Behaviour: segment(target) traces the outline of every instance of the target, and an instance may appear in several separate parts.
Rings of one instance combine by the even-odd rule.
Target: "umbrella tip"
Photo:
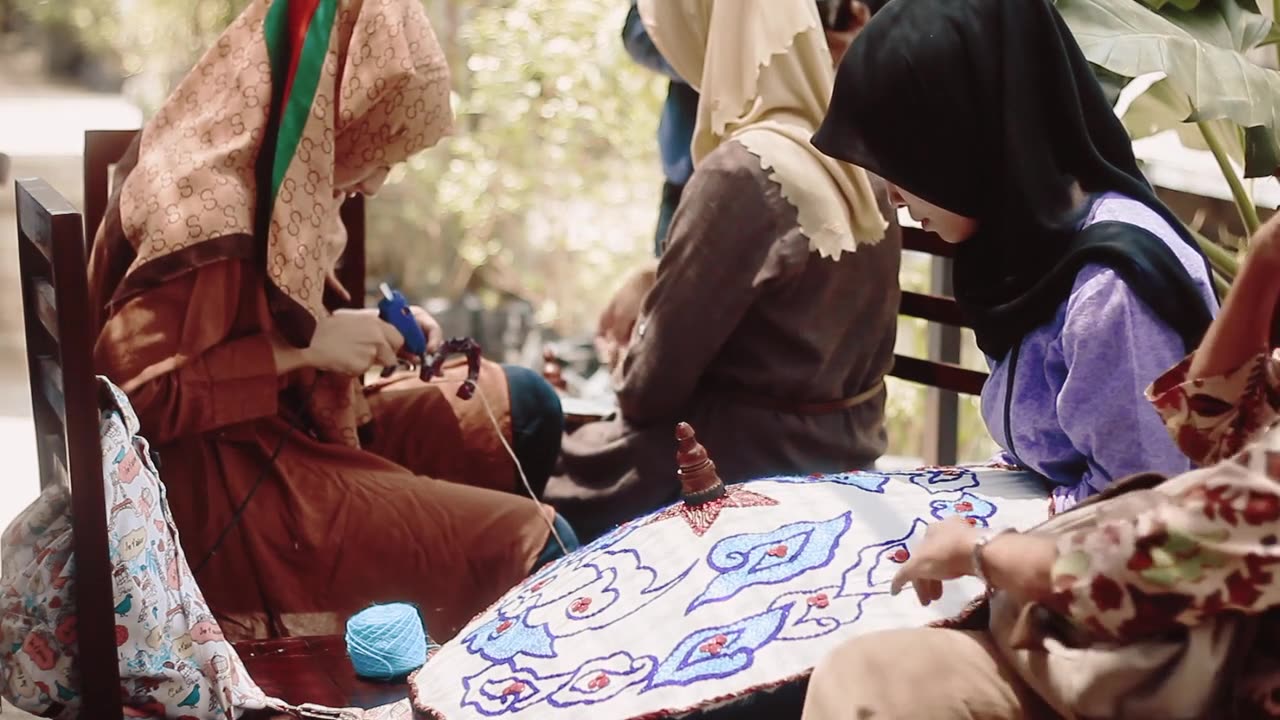
[[[723,497],[726,493],[726,488],[704,446],[697,440],[695,431],[688,423],[682,422],[676,425],[678,477],[681,483],[683,501],[688,505],[698,505]]]

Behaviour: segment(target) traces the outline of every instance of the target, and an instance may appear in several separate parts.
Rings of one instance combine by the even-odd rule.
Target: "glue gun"
[[[379,287],[383,297],[378,303],[379,317],[397,329],[405,340],[404,350],[418,359],[421,379],[425,382],[442,375],[442,367],[446,358],[457,353],[466,356],[468,367],[468,375],[455,393],[462,399],[469,399],[475,394],[480,368],[481,346],[472,338],[453,338],[446,340],[436,352],[427,354],[427,339],[404,296],[384,283]],[[395,371],[395,366],[383,369],[382,376],[387,377]]]
[[[403,337],[405,350],[415,356],[424,366],[427,349],[427,339],[422,329],[418,324],[405,297],[398,291],[392,289],[385,282],[379,286],[383,297],[378,304],[379,318],[392,325]]]

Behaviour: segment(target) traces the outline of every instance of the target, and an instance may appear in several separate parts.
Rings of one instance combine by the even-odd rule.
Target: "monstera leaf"
[[[1199,4],[1201,0],[1142,0],[1142,2],[1153,9],[1158,11],[1170,4],[1181,10],[1187,11],[1194,10]]]
[[[1245,52],[1280,40],[1280,29],[1259,11],[1255,0],[1181,0],[1166,2],[1157,0],[1059,0],[1056,4],[1089,61],[1107,72],[1102,76],[1114,85],[1116,76],[1129,79],[1152,73],[1164,73],[1167,78],[1152,88],[1160,95],[1142,103],[1144,122],[1151,126],[1151,118],[1159,118],[1157,130],[1188,122],[1222,120],[1245,130],[1241,154],[1247,178],[1274,174],[1280,157],[1280,71],[1265,68],[1247,59]],[[1241,135],[1233,126],[1229,137]]]
[[[1210,150],[1200,129],[1190,121],[1194,114],[1188,96],[1173,87],[1166,77],[1155,81],[1124,110],[1121,119],[1132,139],[1137,140],[1171,129],[1176,131],[1183,147],[1199,150]],[[1228,120],[1215,120],[1207,122],[1222,142],[1230,158],[1238,164],[1244,164],[1245,158],[1244,137],[1236,125]]]

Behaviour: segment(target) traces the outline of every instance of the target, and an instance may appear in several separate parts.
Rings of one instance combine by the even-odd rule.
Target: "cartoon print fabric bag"
[[[103,407],[100,425],[116,618],[116,633],[126,717],[160,717],[207,720],[236,718],[246,709],[286,708],[265,696],[248,675],[231,645],[225,640],[187,565],[156,468],[152,465],[146,441],[137,436],[138,421],[121,390],[99,378]],[[0,570],[0,692],[18,708],[44,717],[74,718],[79,710],[74,566],[69,491],[59,484],[47,490],[4,531]]]

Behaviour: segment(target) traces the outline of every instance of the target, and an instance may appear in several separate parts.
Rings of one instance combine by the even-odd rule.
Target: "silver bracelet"
[[[987,569],[983,560],[983,551],[989,542],[1004,534],[1017,532],[1016,528],[1005,528],[998,531],[988,532],[976,541],[972,549],[972,563],[975,576],[990,588],[993,587],[988,575]]]

